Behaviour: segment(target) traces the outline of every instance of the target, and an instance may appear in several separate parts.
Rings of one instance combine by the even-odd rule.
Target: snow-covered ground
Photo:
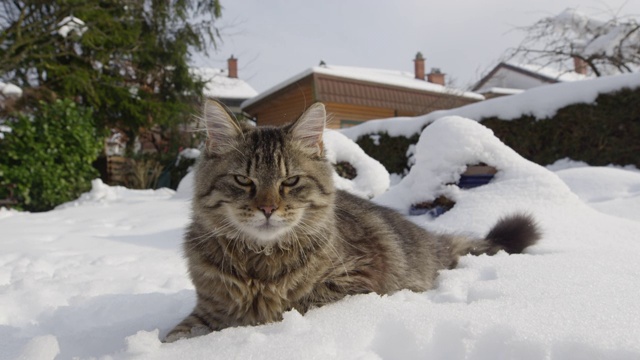
[[[536,216],[545,235],[540,243],[521,255],[463,257],[458,268],[440,272],[437,288],[423,293],[403,291],[387,297],[371,294],[350,297],[302,316],[294,311],[285,314],[283,322],[254,327],[234,328],[193,339],[163,345],[158,339],[193,309],[194,295],[180,251],[181,234],[189,219],[189,185],[182,185],[176,193],[170,190],[142,191],[107,186],[96,180],[91,191],[77,200],[46,213],[28,213],[0,210],[0,359],[248,359],[497,359],[639,359],[640,351],[640,171],[557,164],[555,172],[525,160],[503,144],[478,122],[458,117],[446,117],[427,127],[415,149],[415,164],[408,176],[374,200],[406,212],[410,204],[444,194],[456,201],[455,208],[434,220],[425,215],[411,219],[432,230],[484,234],[498,218],[514,211],[526,211]],[[483,161],[500,170],[491,184],[463,191],[448,183],[455,182],[466,165]],[[367,164],[362,156],[350,156],[345,137],[327,135],[331,156],[356,162],[356,169]],[[374,170],[363,178],[344,186],[367,196],[379,192],[373,188],[389,180]]]

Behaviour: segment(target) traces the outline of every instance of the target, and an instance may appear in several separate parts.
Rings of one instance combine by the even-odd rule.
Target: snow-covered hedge
[[[540,164],[548,164],[565,157],[586,161],[592,164],[603,164],[614,163],[624,165],[631,164],[640,165],[640,160],[636,155],[639,151],[640,126],[637,121],[640,115],[640,74],[636,73],[565,83],[561,83],[533,88],[520,94],[497,98],[449,110],[438,111],[414,118],[394,118],[371,121],[340,131],[358,143],[368,154],[384,164],[389,172],[403,174],[410,167],[407,163],[409,145],[417,141],[417,134],[434,121],[444,116],[460,116],[481,122],[495,132],[498,137],[525,157]]]

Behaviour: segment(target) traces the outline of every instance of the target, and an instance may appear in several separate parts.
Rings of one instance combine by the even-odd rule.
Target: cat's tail
[[[541,232],[536,222],[531,215],[523,214],[513,214],[499,220],[489,232],[484,239],[474,241],[467,238],[457,237],[452,240],[452,252],[455,258],[466,254],[479,255],[484,254],[493,255],[499,251],[503,250],[510,254],[521,253],[528,247],[535,244],[541,238]]]

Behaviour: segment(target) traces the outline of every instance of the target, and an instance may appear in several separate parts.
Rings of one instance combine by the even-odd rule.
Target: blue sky
[[[515,28],[528,25],[543,17],[554,15],[569,7],[578,9],[587,14],[600,18],[610,18],[615,15],[640,15],[640,1],[634,0],[581,1],[577,0],[546,0],[526,1],[500,0],[461,0],[435,1],[405,0],[388,1],[342,0],[308,1],[280,0],[222,0],[223,17],[219,22],[223,36],[217,50],[210,53],[208,57],[195,56],[196,65],[226,68],[226,59],[232,54],[239,59],[239,75],[260,92],[308,68],[317,65],[322,60],[329,64],[413,71],[413,59],[418,50],[425,55],[427,70],[436,66],[453,79],[457,87],[464,88],[476,81],[497,62],[509,47],[517,45],[524,35]]]

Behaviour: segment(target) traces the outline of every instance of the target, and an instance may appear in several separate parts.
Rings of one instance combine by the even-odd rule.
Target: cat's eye
[[[244,176],[240,175],[235,175],[234,178],[236,182],[240,185],[245,186],[249,186],[253,184],[252,180]]]
[[[299,176],[294,176],[284,180],[281,184],[284,186],[291,187],[296,185],[298,182],[300,178]]]

